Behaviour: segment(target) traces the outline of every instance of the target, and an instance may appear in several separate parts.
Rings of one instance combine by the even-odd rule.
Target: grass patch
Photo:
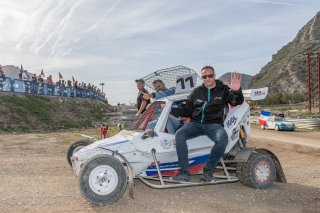
[[[79,140],[83,140],[87,138],[82,137],[81,134],[86,134],[84,135],[92,136],[99,140],[100,140],[100,128],[96,128],[94,129],[89,129],[72,132],[69,133],[71,134],[67,134],[61,137],[59,141],[63,144],[71,144]],[[113,136],[119,132],[116,127],[110,127],[108,133],[108,137],[112,137]]]
[[[15,95],[11,95],[13,96],[0,96],[0,101],[1,103],[9,108],[11,113],[15,115],[16,119],[19,119],[19,121],[29,122],[28,115],[31,115],[30,114],[35,118],[41,121],[41,122],[50,123],[53,121],[50,116],[50,111],[52,110],[52,106],[51,106],[49,101],[48,98],[42,97],[37,97],[30,95],[25,95],[25,97],[19,97]]]

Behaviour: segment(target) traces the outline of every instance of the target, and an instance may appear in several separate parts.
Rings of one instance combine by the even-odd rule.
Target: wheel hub
[[[96,193],[100,195],[106,195],[111,193],[116,187],[118,183],[118,176],[115,170],[111,167],[107,165],[101,165],[92,170],[89,177],[89,184],[91,189]]]
[[[255,167],[255,178],[258,183],[262,183],[267,182],[271,175],[271,168],[269,164],[265,161],[260,161]]]

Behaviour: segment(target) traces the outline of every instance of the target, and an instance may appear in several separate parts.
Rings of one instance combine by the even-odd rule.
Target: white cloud
[[[238,70],[250,74],[254,74],[258,72],[278,49],[293,39],[301,27],[314,16],[320,6],[320,2],[265,0],[234,0],[225,2],[217,1],[192,1],[182,0],[178,1],[106,0],[66,0],[56,1],[50,0],[10,1],[0,0],[0,28],[4,30],[0,34],[1,50],[0,54],[1,64],[23,65],[28,69],[36,72],[44,68],[45,72],[54,74],[60,72],[67,78],[74,76],[81,81],[89,81],[96,84],[103,81],[108,89],[108,94],[113,103],[135,100],[136,91],[134,79],[146,75],[152,71],[170,66],[185,65],[196,70],[200,69],[203,65],[210,64],[218,68],[220,74],[233,70]]]

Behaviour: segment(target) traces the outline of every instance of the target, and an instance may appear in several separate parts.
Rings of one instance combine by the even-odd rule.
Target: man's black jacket
[[[239,105],[243,103],[244,99],[241,88],[237,91],[231,91],[229,87],[219,80],[216,80],[216,85],[213,89],[209,89],[203,84],[195,88],[191,93],[188,98],[185,105],[180,108],[172,108],[171,113],[175,116],[187,117],[191,117],[191,121],[196,122],[207,124],[210,123],[214,123],[223,124],[224,108],[229,104],[233,106]]]

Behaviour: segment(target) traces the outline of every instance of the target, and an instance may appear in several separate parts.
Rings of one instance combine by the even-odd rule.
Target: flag
[[[259,125],[266,125],[266,121],[267,121],[271,114],[271,112],[265,111],[261,111],[260,117],[259,120]]]
[[[75,80],[73,76],[72,77],[73,84],[75,81]]]
[[[59,71],[59,79],[63,79],[63,77]]]
[[[40,75],[44,77],[45,77],[45,75],[43,70],[42,68],[41,73]]]

